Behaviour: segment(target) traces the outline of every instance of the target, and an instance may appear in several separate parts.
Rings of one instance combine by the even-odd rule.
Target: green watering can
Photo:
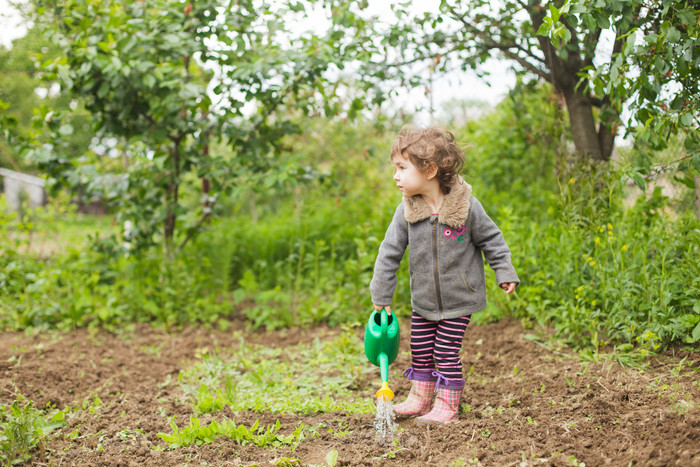
[[[382,383],[382,387],[377,393],[377,398],[381,398],[385,400],[393,400],[394,394],[388,386],[388,367],[398,356],[400,335],[398,321],[394,314],[389,315],[383,308],[381,311],[374,311],[369,318],[365,331],[364,343],[365,353],[370,363],[380,367]]]

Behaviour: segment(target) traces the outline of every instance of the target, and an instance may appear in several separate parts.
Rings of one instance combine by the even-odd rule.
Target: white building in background
[[[4,191],[6,199],[7,205],[15,210],[19,210],[21,201],[21,192],[25,191],[30,207],[45,206],[47,199],[45,188],[45,180],[41,178],[17,172],[2,168],[0,168],[0,174],[3,178]]]

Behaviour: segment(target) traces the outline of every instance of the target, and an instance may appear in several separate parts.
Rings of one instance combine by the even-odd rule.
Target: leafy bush
[[[469,126],[464,130],[479,150],[471,151],[471,164],[476,196],[481,198],[504,233],[513,253],[513,261],[523,282],[518,291],[518,299],[505,298],[490,280],[490,299],[502,309],[543,326],[551,326],[573,346],[586,347],[625,343],[634,344],[644,353],[679,343],[692,343],[700,340],[700,264],[700,222],[689,213],[674,212],[658,188],[649,196],[641,196],[630,209],[624,203],[628,193],[625,167],[615,168],[611,164],[595,165],[582,164],[566,155],[566,138],[559,131],[562,114],[552,109],[552,99],[547,97],[545,88],[517,90],[477,126]],[[543,113],[551,118],[539,118]]]

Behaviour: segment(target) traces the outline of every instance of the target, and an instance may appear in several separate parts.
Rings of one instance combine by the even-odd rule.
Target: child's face
[[[409,197],[427,192],[429,188],[435,180],[428,180],[427,176],[423,173],[408,159],[400,155],[396,155],[391,159],[394,167],[394,173],[393,178],[399,188],[405,197]]]

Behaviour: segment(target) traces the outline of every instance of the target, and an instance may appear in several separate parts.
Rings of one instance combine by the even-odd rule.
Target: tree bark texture
[[[172,256],[173,238],[176,226],[177,214],[176,210],[178,205],[179,199],[180,167],[180,162],[179,139],[175,141],[171,156],[173,166],[170,175],[169,185],[166,191],[166,197],[167,211],[164,223],[164,238],[166,250],[169,258]]]
[[[550,81],[557,91],[563,94],[569,116],[569,120],[573,139],[576,150],[579,154],[595,161],[609,161],[614,145],[614,136],[609,126],[601,120],[597,125],[594,113],[595,102],[583,86],[579,84],[580,78],[579,73],[583,72],[585,68],[592,65],[591,50],[595,50],[597,39],[589,37],[579,40],[574,29],[569,27],[572,37],[568,54],[563,58],[559,54],[549,38],[541,36],[537,38],[541,50],[544,56],[544,66],[547,70],[542,70],[539,76]],[[534,30],[538,30],[543,21],[546,10],[536,2],[529,2],[529,12]]]
[[[696,218],[700,221],[700,175],[694,175],[695,186],[694,193],[695,198],[694,202]]]

